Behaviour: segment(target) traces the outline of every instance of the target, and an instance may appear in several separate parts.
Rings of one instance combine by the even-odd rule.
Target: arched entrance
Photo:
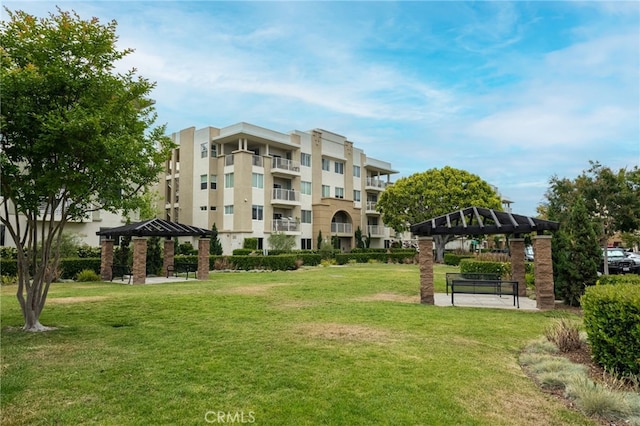
[[[353,222],[351,216],[345,210],[339,210],[333,216],[331,222],[331,242],[334,247],[339,249],[343,252],[350,251],[352,247],[352,240],[354,231],[353,228]]]

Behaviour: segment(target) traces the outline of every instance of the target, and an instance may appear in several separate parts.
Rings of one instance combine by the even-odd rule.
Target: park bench
[[[496,295],[500,297],[507,295],[513,296],[513,305],[519,308],[518,281],[502,280],[500,274],[474,273],[446,273],[447,295],[451,290],[451,302],[454,306],[454,294],[481,294]]]
[[[197,276],[198,264],[191,262],[178,262],[174,264],[167,266],[166,275],[167,279],[171,273],[172,274],[177,277],[179,273],[186,273],[186,280],[189,276],[189,273],[193,273],[195,279]]]
[[[113,264],[115,265],[112,265],[112,272],[111,281],[113,281],[114,277],[120,277],[122,282],[123,280],[124,282],[124,277],[127,276],[128,278],[128,284],[130,284],[132,275],[131,267],[128,265]]]

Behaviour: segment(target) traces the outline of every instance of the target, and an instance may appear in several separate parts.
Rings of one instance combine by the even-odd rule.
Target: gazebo
[[[153,236],[164,237],[163,271],[166,272],[168,267],[174,264],[174,258],[175,250],[173,237],[186,236],[199,236],[198,249],[198,258],[197,279],[207,279],[209,271],[209,251],[211,230],[159,219],[151,219],[140,222],[103,230],[95,234],[106,237],[101,243],[101,279],[108,281],[112,279],[114,238],[121,236],[131,236],[134,246],[133,257],[132,284],[144,284],[146,280],[146,269],[147,237]]]
[[[526,296],[524,246],[524,234],[535,232],[533,242],[535,255],[534,262],[534,271],[536,287],[536,304],[539,309],[553,309],[555,305],[551,243],[552,235],[545,235],[543,231],[555,231],[559,229],[559,223],[480,207],[469,207],[412,225],[411,232],[419,237],[420,289],[421,304],[434,304],[433,263],[433,235],[484,235],[497,234],[514,235],[510,240],[512,279],[519,282],[519,296]]]

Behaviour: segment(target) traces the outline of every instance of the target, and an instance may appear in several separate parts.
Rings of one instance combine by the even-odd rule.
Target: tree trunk
[[[437,263],[444,263],[444,255],[445,247],[448,242],[454,238],[450,235],[434,235],[434,240],[436,251],[436,256],[434,261]]]

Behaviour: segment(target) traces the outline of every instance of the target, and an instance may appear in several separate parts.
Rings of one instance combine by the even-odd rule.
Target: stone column
[[[535,252],[534,267],[537,309],[555,309],[555,300],[553,274],[553,269],[551,251],[551,235],[538,235],[533,237],[534,251]]]
[[[420,277],[420,303],[433,305],[435,304],[434,295],[434,285],[433,262],[433,237],[419,237],[419,248],[420,252],[419,255]]]
[[[104,281],[110,281],[112,278],[113,255],[114,245],[114,239],[103,239],[101,246],[101,279]]]
[[[133,240],[134,248],[133,259],[132,284],[144,284],[146,281],[146,264],[147,246],[147,242],[146,238],[142,237],[134,237]]]
[[[165,239],[164,243],[163,254],[163,265],[162,270],[165,275],[168,275],[167,267],[174,264],[175,250],[175,242],[171,239]]]
[[[524,238],[511,238],[510,241],[511,265],[511,279],[518,282],[518,295],[522,297],[526,296],[525,261],[525,253]]]
[[[198,262],[197,279],[202,280],[207,280],[209,273],[209,258],[210,238],[200,238],[198,242]]]

